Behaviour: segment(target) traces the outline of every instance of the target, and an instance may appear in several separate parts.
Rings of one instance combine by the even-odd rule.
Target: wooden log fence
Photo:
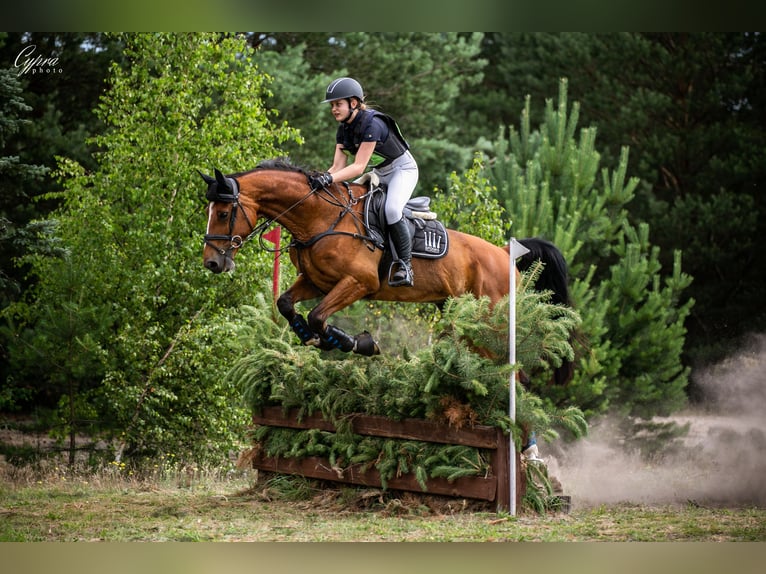
[[[497,512],[508,511],[510,507],[510,470],[509,465],[510,439],[501,429],[487,426],[476,426],[458,429],[445,424],[418,419],[408,419],[396,421],[380,416],[357,414],[349,417],[353,432],[360,435],[467,446],[491,450],[491,477],[462,477],[452,481],[441,478],[430,478],[426,481],[427,493],[495,502]],[[332,468],[328,460],[320,457],[287,458],[266,456],[261,451],[252,458],[252,468],[284,474],[300,475],[304,477],[379,488],[382,484],[379,472],[373,468],[362,469],[362,465],[352,465],[344,469]],[[296,429],[316,429],[332,432],[337,432],[335,425],[319,416],[314,415],[304,416],[299,420],[297,409],[290,410],[286,415],[281,407],[263,407],[261,414],[253,416],[253,424]],[[387,480],[387,487],[391,489],[418,492],[425,492],[412,473]],[[520,506],[525,487],[519,456],[516,452],[516,504]]]

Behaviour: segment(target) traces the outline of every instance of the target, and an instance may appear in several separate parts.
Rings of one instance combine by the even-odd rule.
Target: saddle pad
[[[415,230],[412,234],[412,254],[414,257],[427,258],[439,258],[445,256],[448,250],[448,234],[443,224],[437,220],[428,220],[413,218],[407,220],[409,226]]]
[[[430,197],[417,197],[410,200],[403,211],[412,239],[412,257],[427,258],[439,258],[445,256],[449,248],[447,230],[441,222],[434,218],[425,219],[414,215],[420,212],[426,212],[430,214],[429,209]],[[366,201],[364,209],[365,226],[372,237],[379,238],[386,238],[384,213],[385,193],[381,188],[376,188]],[[386,245],[386,250],[390,250],[390,246]]]

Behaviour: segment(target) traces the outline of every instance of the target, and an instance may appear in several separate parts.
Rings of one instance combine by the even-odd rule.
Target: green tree
[[[42,199],[42,195],[60,187],[50,175],[56,164],[56,155],[65,155],[92,169],[94,165],[92,156],[93,148],[85,140],[104,126],[93,112],[101,93],[110,61],[119,57],[121,45],[117,39],[100,34],[64,33],[33,33],[5,33],[0,36],[0,60],[14,67],[6,72],[17,87],[13,95],[4,92],[2,100],[7,109],[23,107],[23,119],[2,134],[2,154],[15,158],[15,163],[38,167],[34,177],[6,169],[0,182],[0,213],[12,221],[15,232],[20,233],[29,222],[45,218],[56,205],[55,201]],[[31,240],[27,237],[16,242],[13,249],[2,249],[3,268],[8,278],[23,290],[27,285],[27,269],[8,265],[7,261],[26,252]],[[36,58],[56,58],[55,72],[37,73],[23,67],[24,60]]]
[[[467,232],[480,237],[496,245],[502,245],[509,240],[511,224],[506,218],[507,212],[497,199],[497,188],[488,177],[483,156],[477,153],[471,167],[460,174],[452,172],[447,179],[446,193],[440,194],[434,199],[433,208],[447,227]]]
[[[575,404],[593,414],[611,407],[639,417],[670,413],[684,404],[688,373],[681,360],[685,336],[684,322],[692,303],[681,298],[692,279],[681,271],[680,252],[676,253],[671,272],[662,279],[659,248],[650,244],[648,224],[631,225],[626,208],[640,180],[628,177],[628,149],[624,149],[617,170],[602,169],[595,145],[595,129],[578,129],[579,103],[568,107],[567,80],[561,81],[557,105],[547,99],[543,123],[534,131],[530,125],[531,103],[528,97],[518,130],[511,125],[507,138],[503,130],[495,141],[484,145],[491,156],[489,178],[513,222],[515,237],[543,236],[557,244],[570,264],[571,297],[583,320],[581,329],[586,343],[581,350],[574,381],[566,387],[550,387],[538,391],[555,402]]]
[[[54,213],[60,224],[59,236],[67,251],[63,258],[37,256],[28,260],[40,282],[24,301],[9,310],[18,328],[10,356],[19,375],[39,374],[42,389],[51,386],[55,358],[40,352],[34,365],[22,348],[42,351],[48,346],[80,345],[83,352],[73,355],[57,370],[82,391],[88,390],[88,407],[97,412],[101,428],[119,440],[124,456],[165,451],[198,459],[217,458],[233,443],[244,420],[235,391],[221,379],[227,364],[231,331],[226,319],[230,310],[251,299],[264,287],[255,278],[268,275],[268,259],[257,255],[240,259],[235,276],[214,278],[201,266],[201,241],[206,219],[203,185],[195,169],[232,171],[254,163],[254,157],[279,155],[279,145],[297,136],[291,128],[273,123],[273,114],[262,105],[269,78],[256,67],[243,38],[206,34],[125,34],[125,64],[112,66],[108,89],[96,112],[108,129],[91,142],[101,150],[95,155],[96,169],[90,172],[71,160],[61,158],[59,172],[64,190],[54,196],[63,203]],[[59,316],[56,310],[70,305],[79,327],[69,330],[50,328],[46,317]],[[61,295],[71,283],[74,269],[79,288],[70,298]],[[74,415],[67,420],[71,426],[79,422]]]
[[[697,301],[687,326],[694,345],[688,356],[697,363],[718,359],[742,334],[766,328],[766,310],[761,293],[766,261],[763,252],[755,247],[754,239],[766,233],[766,202],[757,189],[766,176],[766,136],[763,129],[762,91],[766,77],[766,52],[762,34],[651,34],[640,37],[650,57],[634,62],[627,71],[640,78],[638,86],[621,86],[612,93],[623,100],[625,111],[610,128],[637,135],[630,147],[639,153],[636,172],[651,183],[651,189],[632,212],[652,223],[656,242],[668,250],[683,247],[685,266],[696,279],[687,293]],[[639,129],[635,118],[637,109],[645,119]]]

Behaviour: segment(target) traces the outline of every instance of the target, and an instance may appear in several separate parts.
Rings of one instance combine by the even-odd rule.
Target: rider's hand
[[[315,190],[329,186],[333,181],[332,175],[328,172],[324,172],[316,175],[309,176],[309,183],[312,189]]]

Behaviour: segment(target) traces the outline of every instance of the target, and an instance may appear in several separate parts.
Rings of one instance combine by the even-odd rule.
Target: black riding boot
[[[411,256],[412,246],[407,223],[403,217],[395,224],[389,225],[388,229],[395,249],[399,259],[392,264],[392,268],[396,265],[396,270],[389,276],[389,285],[394,286],[412,286],[414,281],[413,272],[411,265]]]

